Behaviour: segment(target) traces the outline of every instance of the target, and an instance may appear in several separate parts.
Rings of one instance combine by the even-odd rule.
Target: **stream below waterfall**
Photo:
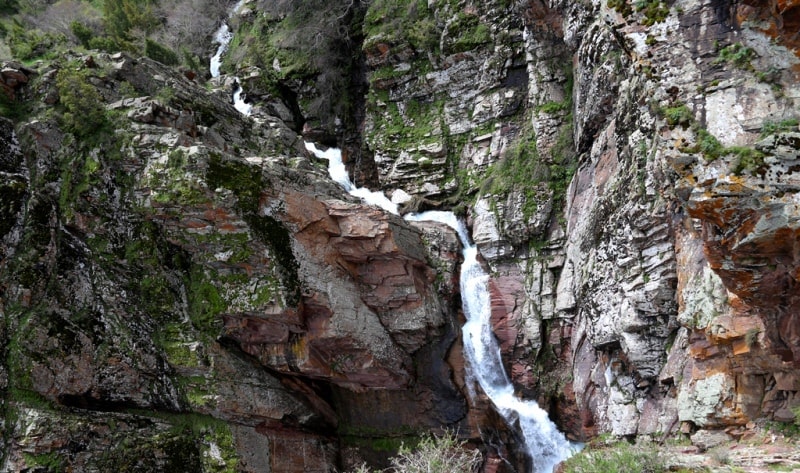
[[[478,249],[470,240],[466,227],[452,212],[430,211],[403,217],[408,221],[433,221],[447,225],[456,231],[462,244],[464,260],[460,272],[460,287],[463,311],[467,321],[462,328],[462,336],[470,396],[475,396],[474,384],[477,383],[509,425],[520,430],[525,441],[526,451],[531,460],[534,473],[551,473],[556,465],[567,458],[580,447],[569,442],[549,418],[547,413],[534,400],[522,400],[516,396],[511,382],[503,367],[499,345],[492,331],[490,317],[491,313],[490,296],[488,288],[489,276],[478,260]],[[398,207],[380,192],[374,192],[364,188],[357,188],[350,180],[339,149],[333,148],[321,152],[314,144],[306,142],[306,148],[319,158],[328,160],[329,175],[349,193],[362,199],[369,204],[378,206],[391,213],[398,214]]]

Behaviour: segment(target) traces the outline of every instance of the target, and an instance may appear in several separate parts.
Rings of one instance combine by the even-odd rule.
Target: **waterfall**
[[[223,22],[214,35],[213,44],[219,44],[215,53],[210,59],[210,72],[213,78],[219,77],[222,57],[227,50],[230,43],[233,38],[233,33],[231,32],[227,22]],[[243,96],[243,89],[238,78],[235,78],[235,87],[232,96],[232,100],[235,108],[241,113],[246,116],[250,116],[252,109],[252,105],[245,102]],[[241,0],[234,5],[229,14],[229,18],[233,16],[242,6],[246,0]]]
[[[213,44],[219,44],[215,54],[210,58],[210,70],[211,76],[215,78],[220,76],[220,69],[222,60],[222,56],[227,50],[228,45],[232,39],[233,35],[230,31],[227,23],[223,23],[214,35]]]
[[[351,181],[348,173],[342,159],[341,150],[334,148],[330,148],[325,151],[321,151],[312,143],[306,142],[305,147],[317,157],[328,161],[328,168],[331,178],[352,195],[360,198],[370,205],[374,205],[396,215],[399,215],[397,204],[392,202],[381,192],[373,192],[366,188],[360,188],[355,186]]]
[[[467,321],[462,328],[464,352],[468,368],[468,385],[471,395],[475,395],[472,383],[477,382],[509,425],[514,426],[517,421],[525,440],[526,450],[533,463],[533,471],[537,473],[550,473],[557,464],[570,456],[575,448],[549,418],[547,413],[534,400],[522,400],[515,395],[513,386],[503,367],[499,345],[492,331],[490,296],[488,288],[489,276],[478,261],[478,251],[476,246],[470,242],[467,232],[462,222],[458,220],[452,212],[433,211],[404,217],[410,221],[434,221],[446,224],[456,230],[462,243],[464,260],[461,267],[460,286],[463,310]]]
[[[418,214],[411,214],[404,217],[407,221],[433,221],[448,225],[456,231],[462,244],[464,261],[460,273],[460,287],[463,310],[467,321],[462,328],[462,336],[467,369],[469,395],[474,396],[474,383],[478,383],[511,428],[518,424],[525,441],[526,452],[531,459],[534,473],[551,473],[556,464],[568,458],[578,447],[569,442],[549,418],[547,413],[534,400],[522,400],[515,395],[512,384],[503,367],[499,345],[492,331],[490,296],[488,288],[489,276],[478,261],[478,248],[471,243],[466,227],[452,212],[431,211]],[[340,150],[333,148],[321,152],[314,144],[306,142],[306,148],[320,158],[328,160],[330,176],[348,192],[397,215],[397,205],[391,202],[381,193],[354,187],[342,161]]]

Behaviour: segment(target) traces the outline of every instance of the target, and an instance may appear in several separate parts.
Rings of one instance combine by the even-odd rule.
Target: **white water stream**
[[[213,43],[218,45],[216,52],[210,59],[210,72],[213,78],[220,77],[220,69],[222,62],[222,57],[227,50],[230,43],[233,38],[233,33],[231,32],[227,22],[223,22],[219,29],[214,33]],[[235,88],[232,97],[233,103],[236,109],[245,116],[249,116],[252,111],[252,105],[245,102],[242,97],[243,91],[242,87],[238,78],[235,78]],[[245,0],[239,0],[232,9],[229,14],[229,18],[236,14],[245,2]]]
[[[523,400],[517,397],[502,364],[499,345],[491,329],[491,310],[488,286],[489,276],[477,259],[478,251],[476,246],[472,244],[464,224],[451,212],[430,211],[419,214],[411,214],[404,217],[407,221],[434,221],[448,225],[456,231],[463,246],[464,261],[461,266],[460,285],[463,310],[467,321],[462,328],[462,334],[470,395],[474,396],[474,381],[478,384],[510,426],[518,426],[524,436],[527,453],[531,459],[534,473],[551,473],[556,465],[570,456],[578,447],[570,443],[549,418],[547,413],[534,400]],[[306,143],[306,148],[320,158],[328,160],[330,177],[351,194],[397,215],[397,206],[381,193],[355,187],[351,181],[343,163],[340,150],[333,148],[321,152],[313,143]]]

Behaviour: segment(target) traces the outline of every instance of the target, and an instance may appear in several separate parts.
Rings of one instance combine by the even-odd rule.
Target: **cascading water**
[[[230,43],[233,37],[233,33],[231,32],[227,22],[223,22],[214,35],[213,43],[218,45],[216,52],[210,59],[210,72],[213,78],[220,77],[220,69],[222,61],[222,57],[227,50]],[[245,102],[242,96],[243,92],[239,79],[235,78],[235,88],[232,97],[235,108],[245,116],[249,116],[252,111],[252,105]],[[246,0],[241,0],[234,5],[228,17],[232,17],[242,6]]]
[[[223,23],[214,35],[213,44],[219,44],[215,54],[210,58],[210,70],[211,76],[215,78],[220,76],[220,69],[222,61],[222,56],[227,50],[229,44],[232,39],[233,35],[230,31],[227,23]]]
[[[478,249],[471,242],[466,228],[452,212],[432,211],[419,214],[405,215],[407,221],[434,221],[448,225],[456,231],[462,244],[464,261],[461,266],[460,285],[463,309],[467,321],[462,328],[464,352],[467,361],[470,395],[474,396],[473,383],[477,382],[509,425],[513,426],[518,424],[525,440],[526,450],[531,459],[534,473],[550,473],[558,463],[568,458],[579,447],[570,443],[535,401],[519,399],[514,393],[512,385],[503,367],[498,343],[491,329],[491,310],[488,286],[489,276],[478,261]],[[306,143],[306,148],[320,158],[328,160],[330,177],[352,195],[359,197],[390,212],[397,214],[397,205],[391,202],[381,193],[355,187],[350,180],[342,160],[340,150],[333,148],[321,152],[313,143]]]
[[[342,159],[341,151],[336,148],[330,148],[325,151],[321,151],[312,143],[305,142],[306,148],[319,158],[328,160],[328,168],[331,178],[352,195],[360,198],[369,204],[377,206],[393,214],[399,215],[397,204],[392,202],[381,192],[373,192],[366,188],[360,188],[355,186],[351,181],[348,173]]]

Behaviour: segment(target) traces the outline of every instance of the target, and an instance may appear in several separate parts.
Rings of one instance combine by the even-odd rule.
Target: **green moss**
[[[646,26],[650,26],[656,23],[663,22],[669,14],[669,9],[662,0],[635,0],[634,4],[637,12],[641,12],[644,16],[642,23]]]
[[[407,44],[418,51],[439,51],[439,39],[441,32],[431,11],[428,7],[428,2],[424,0],[376,0],[371,2],[365,15],[363,30],[366,39],[364,45],[367,49],[379,41],[391,44]]]
[[[629,5],[627,0],[607,0],[606,4],[608,8],[614,9],[619,13],[625,17],[629,16],[632,12],[631,6]]]
[[[482,190],[486,193],[504,195],[516,189],[524,192],[525,201],[521,210],[525,219],[529,218],[536,210],[538,206],[539,190],[538,183],[548,181],[548,167],[542,161],[538,153],[536,139],[532,131],[526,129],[515,143],[501,160],[487,170],[487,179]]]
[[[9,177],[0,182],[0,238],[4,237],[16,223],[18,218],[18,214],[22,207],[24,197],[27,191],[27,186],[25,182],[16,178]]]
[[[262,191],[267,185],[263,178],[259,169],[255,169],[242,161],[232,160],[224,160],[219,156],[211,156],[206,177],[206,182],[210,188],[226,188],[232,191],[237,198],[237,206],[242,213],[244,219],[250,227],[253,233],[257,237],[268,247],[280,266],[283,286],[286,290],[286,302],[294,306],[299,302],[300,292],[300,282],[298,274],[298,264],[294,256],[292,248],[292,238],[287,228],[281,223],[272,217],[259,215],[259,202]]]
[[[665,119],[668,125],[672,127],[679,126],[688,127],[695,120],[692,112],[686,104],[682,103],[678,103],[671,107],[667,107],[661,110],[661,114]]]
[[[562,102],[555,102],[551,101],[537,107],[536,106],[536,110],[548,114],[555,114],[567,110],[571,107],[571,100],[567,100]]]
[[[734,146],[725,149],[725,154],[732,154],[739,159],[738,160],[734,168],[734,173],[740,175],[746,172],[752,174],[763,168],[765,164],[764,160],[765,156],[763,153],[755,149],[747,147]]]
[[[272,217],[266,216],[252,216],[247,219],[248,223],[259,238],[266,243],[277,260],[281,268],[283,286],[286,290],[286,302],[293,306],[299,304],[301,287],[298,273],[298,264],[293,253],[291,235],[286,227]]]
[[[715,61],[715,63],[728,63],[745,70],[754,70],[751,61],[755,58],[756,54],[754,50],[739,43],[735,43],[722,48],[719,52],[718,57]]]
[[[761,137],[763,138],[770,135],[790,131],[797,131],[799,122],[797,118],[791,118],[783,120],[777,122],[768,120],[762,124],[761,133]]]
[[[449,25],[449,29],[450,37],[456,37],[450,47],[451,52],[455,53],[469,51],[483,44],[491,42],[491,35],[489,29],[485,24],[480,22],[480,18],[476,15],[467,14],[463,12],[459,12],[456,16],[454,21]]]
[[[201,268],[195,267],[189,276],[188,289],[189,315],[194,326],[201,332],[212,339],[216,339],[221,328],[221,321],[218,316],[228,308],[228,304],[219,291],[219,290]]]
[[[65,460],[59,452],[53,452],[34,454],[23,452],[23,457],[27,466],[30,468],[34,468],[37,472],[40,471],[50,473],[61,473],[65,471]]]
[[[538,208],[538,200],[552,198],[554,211],[558,211],[563,204],[567,188],[577,168],[573,139],[573,118],[571,112],[563,116],[563,124],[558,130],[555,142],[546,156],[539,156],[536,138],[532,129],[528,127],[523,128],[516,140],[500,161],[487,171],[487,178],[482,188],[483,192],[502,195],[514,190],[521,191],[525,201],[521,209],[524,219],[529,218]],[[567,68],[564,72],[566,79],[564,83],[564,95],[566,99],[561,102],[549,102],[537,108],[537,111],[550,114],[561,113],[572,109],[572,98],[573,76],[571,68]]]
[[[206,177],[207,184],[210,189],[225,188],[233,191],[238,200],[238,207],[249,213],[257,212],[259,201],[262,191],[267,187],[262,177],[260,169],[252,166],[243,161],[232,159],[225,159],[217,154],[211,154]]]

